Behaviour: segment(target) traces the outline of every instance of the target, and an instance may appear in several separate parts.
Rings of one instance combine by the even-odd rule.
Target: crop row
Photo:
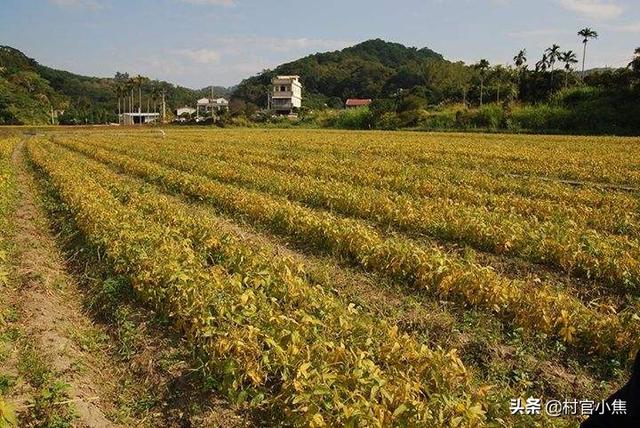
[[[8,253],[10,241],[11,219],[11,213],[15,197],[15,172],[11,160],[11,155],[16,143],[16,139],[10,138],[0,138],[0,288],[6,285],[9,279],[9,269],[8,265],[9,259]]]
[[[347,216],[366,219],[382,226],[390,225],[404,231],[432,236],[440,240],[468,244],[480,249],[498,254],[513,255],[535,262],[554,266],[571,275],[598,279],[614,287],[616,292],[625,291],[637,292],[640,284],[640,242],[580,228],[571,222],[538,222],[505,212],[489,212],[485,209],[455,203],[445,199],[415,199],[391,193],[347,184],[285,174],[241,164],[232,164],[193,159],[186,154],[179,156],[147,150],[131,150],[135,157],[156,162],[186,172],[190,171],[222,182],[236,184],[297,201],[313,207],[324,208]],[[69,146],[86,152],[92,150],[94,146],[65,142]]]
[[[340,182],[377,189],[383,192],[403,193],[418,199],[426,197],[443,200],[447,203],[473,205],[490,211],[510,214],[514,213],[540,221],[563,221],[607,233],[636,236],[640,228],[636,213],[639,203],[629,195],[610,191],[605,193],[591,189],[575,190],[563,185],[535,182],[524,187],[522,179],[488,176],[483,172],[465,171],[436,165],[418,168],[404,165],[400,169],[397,161],[373,158],[333,161],[328,155],[305,159],[293,158],[264,150],[255,153],[229,145],[224,146],[204,144],[202,148],[193,143],[172,141],[160,143],[139,138],[134,140],[124,138],[114,144],[110,141],[92,140],[92,144],[114,150],[130,153],[154,155],[159,148],[165,157],[180,158],[189,152],[190,158],[210,164],[250,165],[314,180]],[[519,188],[524,194],[520,195],[512,193]],[[532,191],[536,192],[541,197],[532,197]]]
[[[221,222],[211,209],[205,205],[192,203],[179,196],[172,196],[165,194],[156,186],[150,185],[136,178],[117,173],[106,165],[77,153],[73,153],[74,163],[80,165],[92,177],[105,186],[124,203],[144,213],[145,217],[168,224],[173,228],[180,228],[181,234],[191,240],[195,248],[209,259],[216,259],[215,251],[210,248],[210,235],[224,233],[238,237],[249,245],[266,248],[273,253],[283,253],[280,245],[258,236],[245,232],[246,228],[237,226],[227,220]],[[494,403],[507,403],[513,396],[527,396],[540,394],[529,389],[533,385],[528,382],[492,378],[484,382],[495,383],[491,389],[490,401]],[[302,270],[291,264],[291,270],[298,272],[309,281],[333,292],[335,287],[332,276],[319,279],[311,261],[307,264],[306,258],[299,253],[295,260],[300,260]],[[434,325],[426,319],[426,323],[420,330],[433,328],[444,329],[444,339],[450,326],[444,327],[438,323]],[[504,407],[499,406],[494,411],[498,413],[487,412],[487,417],[490,421],[494,416],[504,417]],[[374,310],[372,312],[366,303],[363,308],[359,305],[353,307],[368,313],[381,314]],[[387,314],[382,319],[394,323],[395,317]],[[519,426],[530,426],[524,420],[518,419]],[[432,347],[449,340],[437,340]],[[535,417],[531,422],[541,423],[541,419]],[[480,376],[486,376],[484,364]],[[543,421],[551,426],[557,426],[551,421]],[[469,358],[467,350],[460,353]],[[475,373],[473,364],[467,367]],[[342,295],[347,302],[352,301]],[[357,301],[363,302],[358,296]],[[455,331],[460,327],[453,327]]]
[[[359,221],[335,217],[329,213],[316,211],[285,200],[210,180],[204,177],[169,169],[154,163],[78,144],[68,144],[87,155],[174,192],[204,200],[222,211],[268,228],[273,232],[307,244],[312,244],[320,251],[325,251],[352,261],[366,269],[386,274],[422,289],[428,289],[442,297],[494,311],[507,321],[532,333],[544,333],[561,339],[569,345],[591,352],[610,355],[626,356],[637,344],[637,325],[631,314],[607,314],[586,306],[577,298],[545,285],[532,288],[522,281],[505,279],[493,271],[446,255],[434,247],[426,248],[402,237],[386,238],[378,232]]]
[[[272,405],[280,416],[294,423],[314,426],[359,423],[382,425],[435,425],[449,422],[472,426],[480,425],[484,419],[484,410],[475,400],[468,373],[454,351],[431,350],[392,327],[359,313],[326,292],[305,282],[298,266],[286,259],[247,245],[232,235],[218,233],[215,223],[200,227],[207,234],[195,233],[186,219],[188,209],[173,208],[173,213],[164,223],[151,220],[141,211],[122,203],[109,192],[109,183],[97,182],[76,159],[41,141],[29,145],[30,157],[35,164],[49,175],[64,202],[72,209],[78,227],[92,243],[102,248],[116,271],[128,278],[141,299],[167,315],[204,357],[206,371],[219,379],[220,387],[236,400],[248,399],[255,405]]]
[[[206,134],[199,132],[179,132],[181,139],[186,137],[202,143],[226,144],[230,142],[252,152],[257,147],[262,147],[304,157],[330,153],[338,157],[362,157],[391,158],[404,165],[449,165],[458,170],[480,168],[493,174],[511,173],[612,184],[623,184],[640,187],[640,173],[634,160],[639,154],[637,139],[597,137],[570,137],[462,134],[386,133],[366,133],[335,131],[252,131],[225,131]]]
[[[404,165],[450,165],[457,169],[478,168],[501,174],[505,172],[544,176],[549,178],[581,180],[604,183],[636,185],[640,183],[640,173],[634,160],[639,153],[637,139],[602,137],[461,134],[368,132],[271,130],[229,130],[209,132],[182,130],[178,133],[181,139],[188,139],[203,146],[232,144],[248,152],[254,152],[257,147],[265,147],[273,153],[282,152],[298,157],[311,157],[328,153],[341,158],[365,157],[390,158]]]

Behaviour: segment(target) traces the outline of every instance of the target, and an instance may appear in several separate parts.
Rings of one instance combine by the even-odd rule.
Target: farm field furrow
[[[150,390],[125,402],[110,396],[97,407],[106,418],[149,426],[163,419],[200,426],[345,426],[576,427],[582,417],[510,414],[513,399],[604,399],[623,384],[640,345],[640,215],[639,139],[631,138],[260,129],[140,128],[10,129],[0,140],[0,284],[15,301],[31,289],[15,287],[13,254],[23,254],[20,267],[45,254],[29,238],[37,217],[39,239],[47,242],[48,255],[63,254],[66,264],[54,262],[50,268],[69,279],[69,290],[88,289],[78,301],[102,312],[108,337],[99,343],[123,354],[123,361],[107,360],[107,348],[99,350],[106,365],[132,365],[126,383],[143,373],[146,380],[134,388],[119,386],[109,392]],[[9,333],[20,319],[2,309],[0,327]],[[171,344],[151,365],[159,349],[145,349],[144,343]],[[15,408],[18,390],[10,385],[9,405]],[[149,399],[147,410],[124,409]],[[172,383],[180,377],[190,385],[190,391]],[[58,290],[33,290],[60,299]],[[193,396],[189,410],[179,401]],[[9,355],[9,364],[19,370],[18,360]]]
[[[317,287],[310,286],[288,260],[250,247],[228,235],[209,236],[206,243],[209,253],[208,259],[194,251],[180,230],[145,219],[143,214],[120,203],[73,161],[33,140],[28,147],[33,162],[51,177],[63,200],[71,207],[82,230],[95,244],[103,247],[109,260],[119,272],[129,278],[140,297],[167,315],[206,359],[204,369],[220,378],[222,388],[236,399],[240,397],[259,403],[264,401],[299,423],[347,423],[354,420],[387,423],[431,424],[443,418],[449,420],[455,418],[468,425],[481,424],[485,410],[473,399],[483,395],[472,386],[467,372],[454,351],[431,350],[415,342],[410,336],[398,334],[397,329],[361,314]]]
[[[380,159],[372,158],[346,164],[342,159],[338,163],[326,157],[300,159],[289,154],[275,155],[264,150],[257,152],[239,148],[207,144],[203,148],[193,143],[147,139],[123,139],[114,145],[112,141],[93,139],[92,144],[117,151],[142,153],[148,156],[159,156],[155,149],[161,150],[161,156],[184,162],[180,154],[186,151],[199,161],[214,164],[265,168],[288,176],[295,175],[300,179],[306,179],[310,176],[325,181],[337,181],[380,190],[404,193],[414,197],[440,199],[450,203],[462,203],[504,213],[513,213],[543,221],[553,221],[562,220],[604,232],[635,237],[638,231],[637,199],[627,192],[607,191],[589,189],[577,190],[571,186],[536,181],[521,195],[513,194],[513,190],[522,185],[523,179],[505,176],[494,178],[485,175],[483,184],[479,182],[481,175],[476,171],[461,177],[460,169],[443,167],[437,164],[420,167],[403,166],[399,176],[397,161],[393,160],[383,164]],[[539,198],[532,198],[533,188],[539,193]],[[424,179],[416,182],[420,176]]]
[[[417,200],[375,190],[293,176],[243,165],[209,162],[197,159],[184,159],[168,154],[130,150],[131,156],[152,161],[184,171],[191,171],[220,181],[286,197],[313,207],[320,207],[352,217],[368,219],[384,227],[391,225],[403,231],[429,235],[441,240],[472,245],[479,249],[499,254],[515,255],[537,263],[550,264],[571,275],[600,279],[611,285],[616,293],[625,288],[636,294],[640,277],[640,241],[600,234],[595,231],[578,227],[568,219],[551,222],[540,222],[518,216],[508,212],[488,212],[483,209],[436,199],[425,199]],[[81,148],[81,143],[75,143]]]
[[[274,237],[247,230],[247,225],[238,226],[221,221],[205,204],[197,205],[183,198],[161,194],[159,189],[135,178],[117,173],[101,163],[65,149],[60,149],[88,174],[99,182],[123,203],[143,212],[146,216],[174,228],[179,227],[182,234],[192,240],[194,248],[208,258],[211,253],[206,236],[211,235],[211,229],[235,236],[250,245],[265,248],[274,253],[285,254],[299,263],[308,281],[334,291],[336,286],[346,293],[348,302],[361,302],[355,306],[360,311],[371,312],[373,316],[399,326],[401,331],[416,334],[432,346],[450,348],[453,344],[473,370],[477,365],[486,367],[477,373],[488,377],[481,380],[486,383],[499,382],[500,390],[505,394],[528,390],[534,395],[550,390],[561,390],[565,387],[540,369],[540,378],[533,382],[521,381],[515,385],[498,375],[503,369],[504,359],[493,349],[511,349],[515,347],[518,351],[508,351],[510,364],[530,367],[536,361],[530,369],[535,372],[540,365],[562,371],[570,371],[565,375],[577,377],[576,372],[580,373],[581,382],[574,382],[572,388],[580,388],[582,396],[588,396],[588,385],[593,383],[583,371],[585,360],[575,361],[564,367],[566,360],[572,358],[571,353],[559,353],[556,357],[551,347],[541,348],[545,341],[528,335],[528,341],[535,339],[535,345],[528,345],[522,350],[522,343],[512,339],[506,334],[495,337],[496,322],[491,315],[476,312],[470,322],[466,314],[469,309],[458,311],[456,307],[444,306],[402,288],[400,284],[392,285],[393,292],[384,289],[390,286],[382,277],[368,278],[361,274],[347,272],[342,268],[334,267],[330,259],[320,263],[307,252],[303,255],[288,248],[290,244],[274,242]],[[465,339],[467,330],[473,332],[474,340],[485,341],[492,344],[487,346],[488,355],[483,354],[478,361],[472,352],[466,352],[466,348],[474,346]]]
[[[526,175],[636,187],[640,186],[640,165],[637,160],[640,153],[635,142],[614,137],[593,137],[547,136],[543,139],[528,135],[455,134],[431,133],[427,135],[407,132],[402,134],[380,132],[374,135],[366,132],[352,132],[349,137],[339,131],[309,131],[302,134],[287,130],[268,131],[260,130],[239,133],[225,130],[218,136],[212,136],[206,139],[195,133],[191,139],[196,142],[232,142],[243,149],[250,150],[265,146],[278,152],[306,156],[330,154],[342,158],[356,158],[369,155],[379,158],[391,157],[403,165],[451,165],[460,170],[481,166],[483,170],[499,175],[507,173],[522,173]],[[420,150],[426,146],[428,150]],[[263,137],[269,132],[268,138]]]
[[[234,240],[241,239],[248,245],[265,248],[264,240],[259,243],[247,238],[245,230],[231,228],[212,214],[211,210],[197,207],[187,201],[158,193],[153,187],[130,177],[117,174],[98,162],[64,149],[47,146],[47,152],[57,156],[62,152],[65,161],[78,168],[111,191],[114,196],[127,206],[144,213],[145,217],[161,223],[191,240],[194,249],[205,258],[218,260],[216,247],[218,240],[215,236],[222,233]],[[500,382],[500,393],[503,398],[534,387],[529,381],[515,383],[490,376],[482,382]],[[559,387],[550,377],[535,382],[535,388],[531,393],[540,393],[546,389]],[[313,281],[314,275],[304,256],[299,262],[303,268],[295,267],[300,275],[308,281]],[[424,328],[431,325],[430,321],[436,314],[423,313],[424,320],[415,319],[417,323],[425,323]],[[525,353],[518,353],[522,358],[521,364],[531,363],[533,357]],[[329,290],[333,288],[333,281],[329,278],[321,283],[323,288]],[[495,371],[499,371],[500,359],[495,359],[491,364]],[[355,306],[354,310],[370,312],[368,306]],[[268,244],[269,251],[273,253],[283,251]],[[555,363],[551,361],[544,361],[546,367],[553,367]],[[495,345],[509,349],[505,342]],[[391,322],[394,318],[384,317],[385,322]],[[440,319],[432,327],[439,327],[438,322],[448,322]],[[458,328],[466,329],[463,324],[458,324]],[[542,364],[539,356],[536,365]],[[447,343],[450,337],[444,336],[448,339],[441,341]],[[495,340],[488,337],[481,340]],[[464,347],[463,342],[457,344]],[[467,368],[475,369],[473,365]],[[436,345],[442,344],[437,340]],[[354,297],[358,297],[357,290]],[[370,301],[365,298],[365,303]]]
[[[576,298],[545,285],[532,289],[519,281],[508,281],[490,270],[446,256],[435,248],[424,249],[403,238],[385,238],[373,230],[353,220],[337,218],[327,213],[320,213],[283,200],[276,199],[257,193],[214,182],[198,176],[164,168],[155,164],[99,150],[86,150],[88,154],[122,169],[127,172],[163,186],[168,189],[205,200],[222,210],[269,227],[273,232],[314,243],[318,248],[352,260],[367,270],[383,272],[421,288],[431,289],[439,295],[494,311],[514,324],[531,331],[540,331],[562,339],[569,345],[605,355],[625,355],[636,345],[634,319],[630,314],[608,314],[586,306]]]
[[[463,166],[438,156],[437,146],[431,137],[419,145],[409,143],[396,146],[399,151],[408,147],[429,157],[429,161],[413,163],[401,159],[401,152],[379,154],[366,149],[367,145],[374,143],[367,139],[365,144],[352,144],[348,153],[345,149],[337,151],[330,140],[324,143],[324,150],[300,154],[298,147],[310,144],[306,141],[280,146],[273,141],[281,141],[273,137],[254,140],[260,142],[249,145],[246,141],[233,139],[229,141],[213,138],[208,141],[184,139],[159,139],[154,135],[132,137],[124,133],[119,140],[122,146],[142,145],[146,143],[169,150],[176,149],[195,155],[233,161],[254,162],[303,175],[315,175],[322,178],[342,178],[346,181],[409,192],[429,196],[434,186],[441,184],[432,179],[443,180],[442,184],[468,187],[468,190],[479,189],[507,196],[519,194],[529,199],[538,199],[596,206],[603,204],[616,208],[621,202],[637,208],[638,202],[631,192],[620,192],[613,189],[602,189],[569,185],[561,182],[554,182],[552,177],[540,175],[553,181],[538,180],[533,173],[516,178],[508,174],[502,169],[478,162]],[[550,161],[545,154],[530,163],[545,165]],[[112,143],[113,139],[104,139],[94,136],[95,144]],[[475,141],[468,138],[462,150]],[[618,159],[619,164],[624,160]]]

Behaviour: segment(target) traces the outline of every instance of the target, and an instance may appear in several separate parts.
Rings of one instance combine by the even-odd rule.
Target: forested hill
[[[266,95],[270,80],[275,75],[300,74],[305,93],[305,105],[313,107],[325,103],[331,106],[341,105],[346,98],[379,98],[389,96],[401,89],[408,89],[432,91],[435,86],[439,92],[448,90],[447,84],[433,85],[430,81],[435,74],[447,75],[447,79],[453,79],[465,71],[463,64],[446,62],[442,55],[427,48],[420,49],[375,39],[338,51],[314,54],[279,66],[273,70],[267,70],[240,83],[234,93],[235,97],[262,106],[266,105]],[[428,73],[435,67],[447,67],[446,73]],[[434,98],[438,98],[440,94],[435,94]]]
[[[60,123],[102,123],[116,121],[117,103],[117,86],[126,82],[128,75],[122,73],[120,82],[113,78],[89,77],[47,67],[28,57],[20,51],[8,46],[0,46],[0,124],[43,124],[50,123],[52,110],[61,113],[58,118]],[[165,88],[168,110],[186,104],[193,105],[197,98],[210,94],[210,89],[194,90],[162,81],[148,80],[143,85],[143,105],[146,109],[147,99],[154,93],[154,99],[149,100],[149,104],[158,103],[158,91]],[[214,87],[215,96],[229,96],[231,92],[227,88]]]

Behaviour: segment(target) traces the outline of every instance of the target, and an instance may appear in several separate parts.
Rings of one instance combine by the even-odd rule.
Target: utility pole
[[[142,83],[140,80],[139,85],[139,100],[138,108],[139,120],[139,124],[141,127],[143,123],[142,118],[142,107],[141,88]]]

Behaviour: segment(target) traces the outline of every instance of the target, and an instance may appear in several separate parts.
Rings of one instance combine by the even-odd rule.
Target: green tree
[[[637,47],[634,52],[634,56],[633,60],[629,63],[628,67],[637,74],[640,73],[640,47]]]
[[[560,59],[561,52],[560,49],[560,45],[554,44],[549,48],[547,48],[545,52],[547,56],[548,63],[550,67],[551,71],[550,80],[551,78],[551,86],[553,87],[554,74],[554,70],[556,61]]]
[[[507,87],[510,82],[511,78],[511,74],[509,70],[501,65],[496,65],[491,71],[489,78],[492,86],[495,90],[496,94],[496,102],[500,104],[501,98],[501,93],[502,89]]]
[[[134,97],[133,93],[135,85],[134,80],[133,78],[127,78],[127,79],[124,84],[125,96],[125,97],[128,101],[129,111],[127,112],[132,113],[134,112],[134,103],[133,101]]]
[[[158,101],[161,100],[163,89],[160,84],[154,83],[151,85],[150,94],[151,100],[153,104],[153,112],[157,114],[157,111]]]
[[[513,59],[515,65],[517,70],[517,93],[516,97],[519,98],[520,88],[522,79],[522,75],[526,67],[527,60],[527,56],[526,49],[521,49],[518,53]]]
[[[246,103],[241,99],[237,98],[233,98],[230,100],[229,107],[229,113],[233,116],[239,116],[244,114],[246,109]]]
[[[118,112],[119,118],[121,113],[125,112],[124,100],[126,100],[127,86],[127,82],[129,79],[128,73],[124,73],[116,72],[115,77],[114,75],[115,86],[114,90],[116,94],[118,107]]]
[[[631,80],[630,85],[632,86],[640,84],[640,46],[634,50],[634,57],[627,67],[631,70]]]
[[[546,72],[547,68],[549,67],[549,63],[547,55],[546,56],[546,52],[542,57],[540,61],[539,61],[535,64],[535,68],[536,72]]]
[[[588,27],[586,27],[579,31],[577,34],[583,38],[583,47],[582,70],[582,77],[584,77],[586,52],[587,44],[590,39],[598,39],[598,33],[594,30]]]
[[[518,53],[513,59],[516,68],[520,69],[526,64],[527,60],[526,54],[526,49],[521,49]]]
[[[135,87],[137,87],[138,91],[139,98],[138,109],[138,114],[142,113],[142,86],[150,80],[146,77],[139,75],[138,75],[133,79]],[[139,124],[142,125],[142,119],[140,116],[139,120]]]
[[[568,87],[568,82],[569,76],[572,71],[572,65],[578,62],[576,54],[571,50],[561,53],[560,60],[565,64],[564,69],[565,67],[565,88]]]
[[[478,71],[480,79],[480,106],[483,106],[484,84],[487,73],[490,67],[489,61],[485,59],[482,59],[473,67]]]

